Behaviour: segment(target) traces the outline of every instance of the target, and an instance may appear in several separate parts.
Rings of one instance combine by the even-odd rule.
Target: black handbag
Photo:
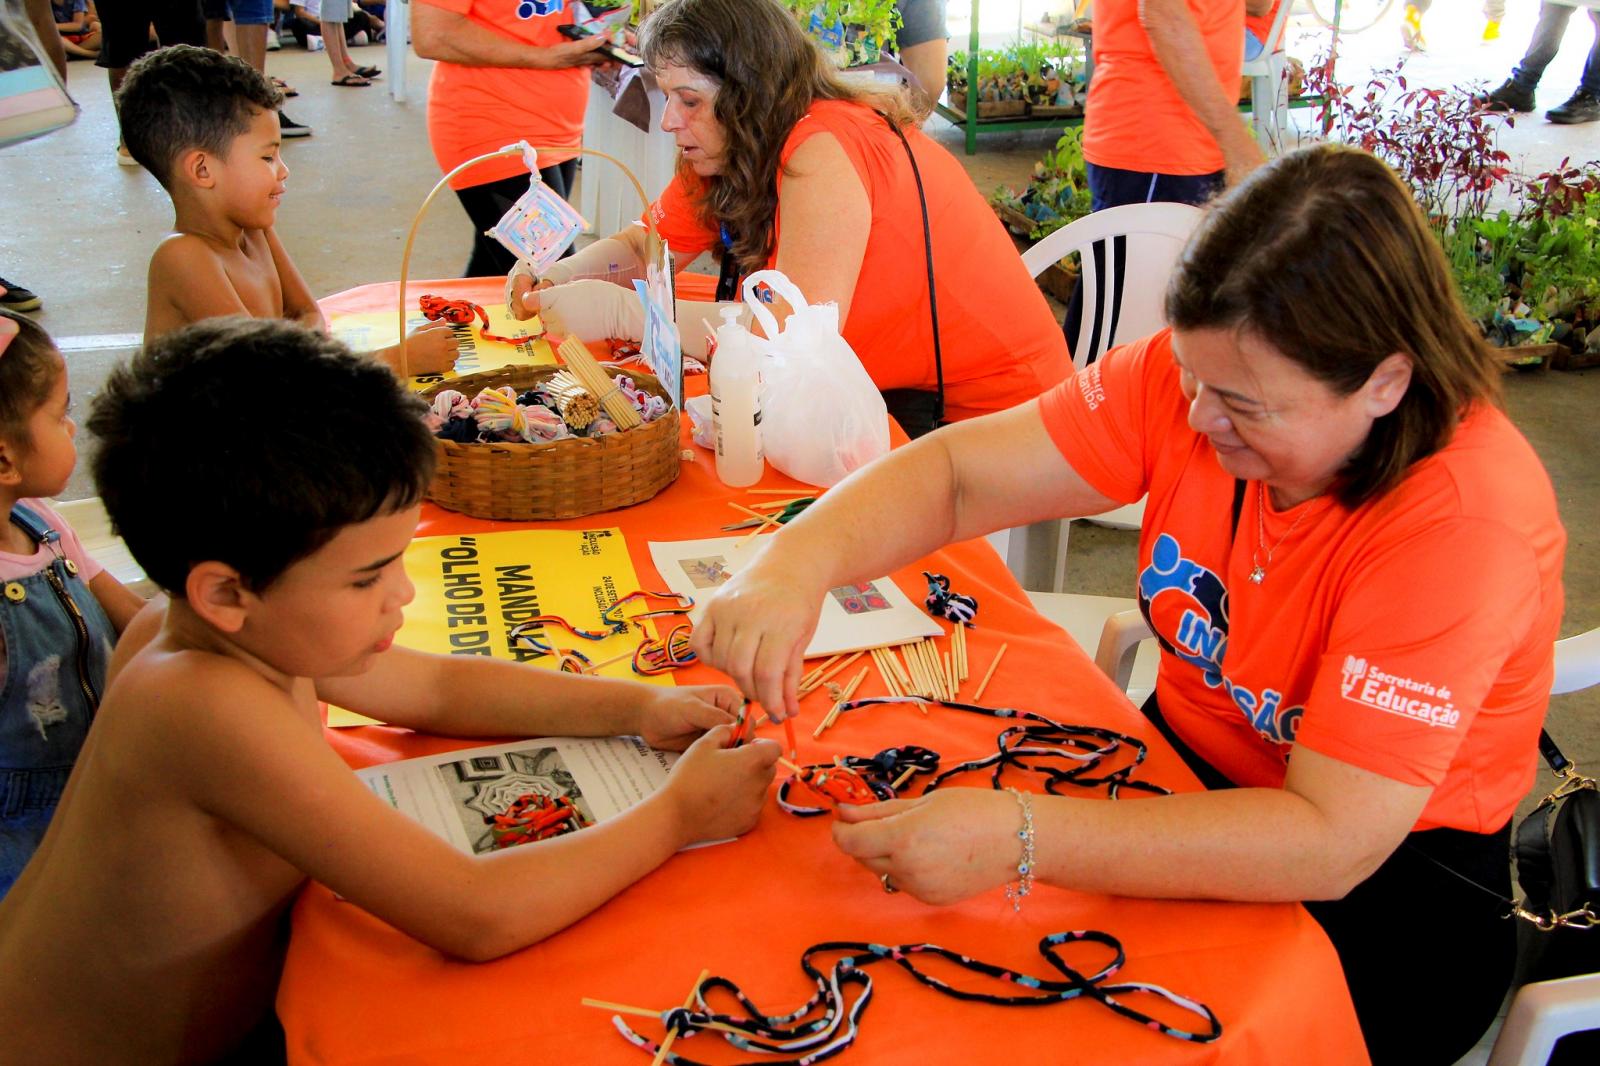
[[[1589,929],[1600,923],[1600,787],[1593,778],[1583,776],[1563,754],[1548,733],[1540,731],[1540,751],[1561,782],[1517,828],[1513,844],[1517,879],[1524,897],[1514,904],[1512,915],[1529,922],[1541,930]]]

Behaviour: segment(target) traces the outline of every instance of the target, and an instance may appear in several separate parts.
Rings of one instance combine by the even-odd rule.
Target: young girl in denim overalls
[[[26,319],[0,313],[0,679],[0,897],[10,889],[43,837],[99,703],[114,639],[143,603],[94,562],[59,516],[34,497],[51,497],[63,491],[76,459],[74,422],[68,417],[65,362],[41,327]]]

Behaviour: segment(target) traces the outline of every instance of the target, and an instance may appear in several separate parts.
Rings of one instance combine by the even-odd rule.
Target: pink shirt
[[[19,501],[37,514],[60,534],[59,546],[63,554],[75,564],[85,585],[104,570],[84,549],[76,534],[60,515],[37,498]],[[0,583],[27,577],[40,573],[55,559],[55,553],[50,546],[40,544],[35,552],[24,555],[0,551]],[[4,639],[0,636],[0,684],[4,683],[8,662]],[[8,515],[1,520],[10,521]]]
[[[82,579],[86,584],[105,569],[87,553],[75,533],[60,515],[39,499],[27,499],[18,501],[35,512],[60,534],[59,545],[63,554],[75,564]],[[0,581],[9,581],[40,573],[54,558],[56,553],[48,546],[40,544],[35,552],[23,555],[0,551]]]

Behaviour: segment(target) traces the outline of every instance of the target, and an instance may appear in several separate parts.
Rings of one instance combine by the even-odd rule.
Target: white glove
[[[586,279],[539,290],[533,294],[544,328],[550,332],[575,335],[585,342],[619,339],[641,341],[644,329],[643,308],[635,290],[599,280]],[[704,359],[710,331],[721,325],[720,308],[729,306],[741,308],[740,322],[748,328],[749,312],[743,304],[679,300],[676,306],[681,346],[685,355]]]
[[[537,301],[537,311],[547,332],[572,335],[587,343],[613,339],[642,340],[644,325],[643,309],[635,290],[601,280],[585,279],[536,291],[531,298]]]
[[[539,287],[544,281],[557,286],[584,279],[606,280],[631,290],[633,280],[645,277],[644,266],[630,245],[616,238],[606,238],[595,242],[570,256],[555,263],[541,276],[536,276],[531,265],[522,260],[518,261],[507,276],[505,288],[505,302],[512,316],[520,320],[530,317],[533,311],[525,306],[519,295]],[[525,279],[519,287],[518,279]]]

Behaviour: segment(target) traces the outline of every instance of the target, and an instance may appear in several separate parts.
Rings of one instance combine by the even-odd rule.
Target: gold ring
[[[880,874],[880,880],[884,891],[891,894],[898,893],[901,889],[893,883],[888,873]]]

